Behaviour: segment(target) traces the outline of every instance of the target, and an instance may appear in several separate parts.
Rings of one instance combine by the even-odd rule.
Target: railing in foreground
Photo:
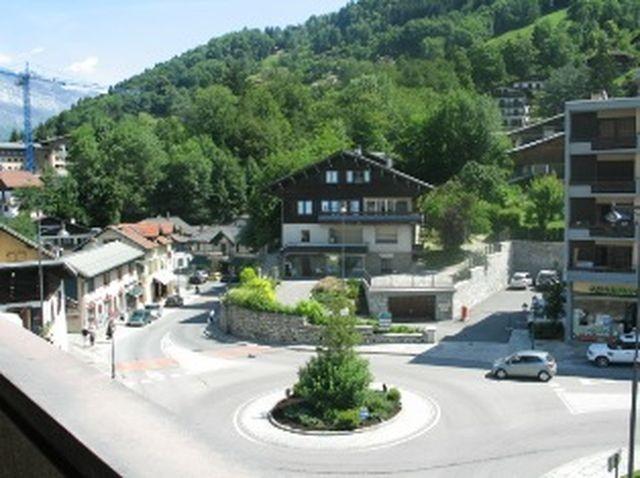
[[[205,440],[194,434],[177,417],[131,392],[34,335],[18,326],[0,319],[0,476],[101,476],[196,476],[241,477],[251,475],[247,471],[227,463],[222,455],[211,449]]]

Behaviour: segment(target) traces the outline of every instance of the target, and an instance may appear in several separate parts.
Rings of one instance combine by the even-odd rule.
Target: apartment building
[[[282,210],[281,240],[284,275],[290,277],[320,277],[328,275],[359,275],[366,271],[371,274],[387,274],[409,271],[413,262],[413,254],[419,238],[419,229],[422,219],[416,204],[417,198],[432,186],[394,168],[390,159],[382,155],[355,151],[342,151],[279,180],[271,186],[273,193],[281,198]]]
[[[640,97],[615,99],[572,101],[565,105],[565,142],[566,220],[566,264],[568,325],[572,337],[581,340],[600,340],[632,329],[635,322],[636,300],[636,280],[635,269],[638,262],[638,251],[634,228],[634,208],[640,205],[639,175],[640,171],[640,151],[638,139],[640,130]]]
[[[502,118],[503,125],[505,129],[521,128],[530,124],[531,118],[531,110],[528,97],[526,92],[515,88],[505,87],[501,87],[496,90],[495,95]]]

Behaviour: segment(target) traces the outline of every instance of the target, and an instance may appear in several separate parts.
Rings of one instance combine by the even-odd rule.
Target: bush
[[[300,302],[296,305],[295,312],[296,314],[307,318],[310,323],[316,325],[321,325],[326,323],[327,317],[327,310],[322,304],[317,301],[312,299],[313,300],[305,300]]]
[[[335,416],[334,427],[339,430],[353,430],[357,428],[360,424],[359,409],[349,409],[347,410],[340,410],[336,412]]]
[[[257,274],[256,270],[250,267],[245,267],[240,273],[239,279],[241,284],[247,284],[253,280],[258,278],[258,274]]]
[[[390,401],[395,402],[400,402],[401,396],[400,391],[396,388],[391,388],[387,393],[387,397]]]
[[[347,290],[347,284],[342,280],[336,277],[329,276],[322,279],[313,287],[312,291],[312,295],[319,293],[325,293],[346,294]]]

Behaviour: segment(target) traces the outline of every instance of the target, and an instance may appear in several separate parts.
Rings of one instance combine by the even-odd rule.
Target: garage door
[[[418,322],[431,321],[435,320],[435,296],[422,295],[418,296],[410,296],[388,297],[388,307],[389,311],[392,315],[394,321],[413,321]]]

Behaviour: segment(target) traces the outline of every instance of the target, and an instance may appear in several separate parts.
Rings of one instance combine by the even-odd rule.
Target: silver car
[[[536,378],[544,382],[549,381],[557,372],[557,365],[553,356],[547,352],[534,350],[528,350],[515,353],[509,356],[495,361],[490,374],[499,379],[504,379],[508,377],[523,377]]]

